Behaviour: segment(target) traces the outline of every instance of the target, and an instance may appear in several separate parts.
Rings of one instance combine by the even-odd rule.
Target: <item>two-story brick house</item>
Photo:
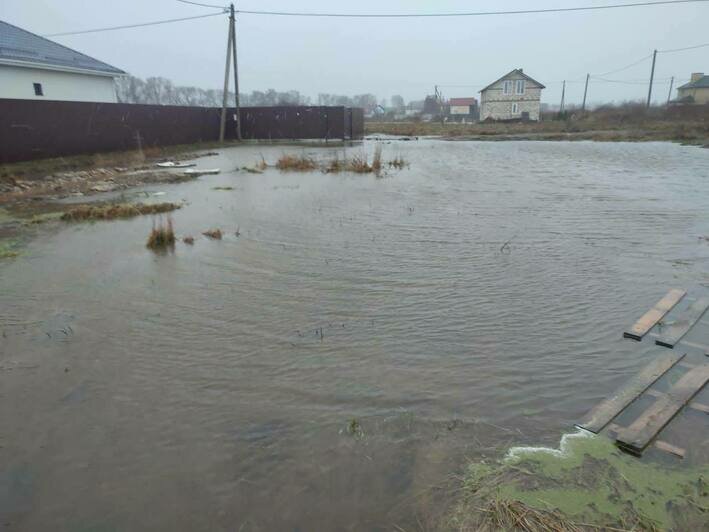
[[[538,121],[540,117],[540,109],[541,91],[546,87],[524,73],[522,69],[515,69],[481,90],[480,109],[480,120],[523,120]]]

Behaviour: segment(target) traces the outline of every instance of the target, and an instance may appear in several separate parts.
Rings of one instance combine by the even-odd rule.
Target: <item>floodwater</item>
[[[152,218],[40,227],[19,258],[0,261],[0,521],[5,530],[364,530],[417,529],[440,520],[467,459],[494,456],[511,444],[555,444],[582,414],[636,371],[653,347],[621,339],[621,331],[674,286],[697,289],[709,284],[709,231],[709,150],[664,144],[422,141],[384,143],[385,160],[401,154],[411,165],[379,179],[368,175],[226,171],[265,159],[272,163],[284,152],[307,152],[326,159],[341,149],[249,145],[196,161],[201,168],[221,167],[224,173],[183,184],[144,188],[157,201],[188,201],[173,217],[177,234],[196,236],[194,247],[179,243],[172,254],[157,255],[144,248]],[[217,226],[226,233],[222,241],[207,240],[200,233]],[[373,153],[373,141],[347,150]]]

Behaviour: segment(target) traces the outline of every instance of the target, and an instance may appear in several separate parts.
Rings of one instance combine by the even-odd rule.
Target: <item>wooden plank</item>
[[[669,325],[665,327],[660,336],[656,341],[657,345],[673,348],[676,344],[691,328],[701,317],[709,307],[709,298],[704,297],[697,300],[673,322]]]
[[[664,317],[686,294],[686,291],[681,289],[672,289],[647,312],[631,327],[629,331],[624,332],[623,337],[640,341],[644,335]]]
[[[700,412],[709,414],[709,406],[702,403],[695,401],[691,401],[687,406],[687,407]],[[646,393],[651,396],[657,398],[665,397],[667,395],[663,392],[652,389],[648,389]]]
[[[657,440],[654,445],[657,449],[673,454],[681,458],[685,458],[686,451],[681,448],[668,443],[668,442]],[[611,422],[608,426],[608,433],[611,438],[616,438],[618,433],[625,428],[621,426]]]
[[[644,368],[611,396],[594,407],[576,426],[597,434],[602,429],[636,398],[648,388],[686,355],[675,352],[660,355]]]
[[[689,371],[680,378],[677,382],[664,396],[659,398],[649,407],[628,427],[619,432],[616,443],[623,448],[635,454],[641,454],[650,442],[672,419],[703,387],[709,380],[709,363]]]
[[[663,451],[674,455],[680,458],[684,459],[686,452],[685,450],[679,447],[673,445],[667,442],[661,441],[659,440],[655,442],[654,446],[658,449]]]

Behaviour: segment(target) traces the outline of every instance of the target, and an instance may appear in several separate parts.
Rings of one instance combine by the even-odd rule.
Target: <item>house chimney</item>
[[[691,76],[691,82],[694,82],[699,80],[704,77],[704,73],[700,73],[702,72],[698,73],[692,73]]]

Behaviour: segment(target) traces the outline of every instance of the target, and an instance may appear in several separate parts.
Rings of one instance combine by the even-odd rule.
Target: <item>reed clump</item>
[[[207,231],[203,232],[203,235],[211,239],[220,240],[221,240],[223,235],[221,230],[219,229],[212,229]]]
[[[276,166],[279,170],[286,171],[310,171],[318,169],[318,164],[313,158],[306,155],[300,155],[284,154],[277,161]]]
[[[155,251],[162,251],[168,249],[174,248],[175,241],[175,237],[172,220],[169,217],[165,223],[162,219],[156,224],[154,224],[146,244],[147,247]]]
[[[111,219],[128,218],[142,215],[157,214],[168,212],[181,208],[181,205],[173,203],[165,202],[166,203],[149,204],[135,203],[131,204],[125,203],[118,204],[88,205],[82,205],[71,209],[67,211],[61,216],[61,220],[68,221],[113,220]]]

